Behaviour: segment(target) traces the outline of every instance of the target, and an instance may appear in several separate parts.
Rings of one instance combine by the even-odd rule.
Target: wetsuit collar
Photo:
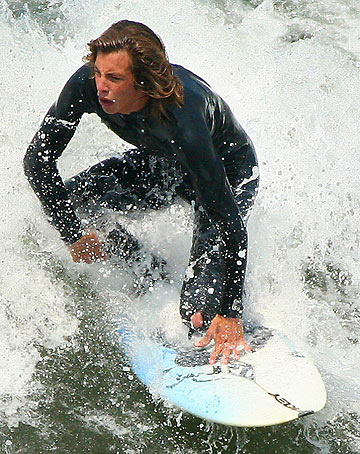
[[[129,118],[134,118],[138,119],[147,118],[151,116],[151,100],[149,100],[141,110],[133,112],[127,115],[125,114],[123,115]]]

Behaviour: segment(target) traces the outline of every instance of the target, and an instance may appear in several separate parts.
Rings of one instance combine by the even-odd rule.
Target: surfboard
[[[228,365],[209,365],[209,358],[214,345],[205,348],[194,348],[195,339],[175,344],[167,339],[166,333],[158,328],[150,335],[139,330],[129,329],[132,325],[122,320],[118,332],[119,338],[133,370],[139,379],[149,388],[150,392],[181,409],[206,420],[231,426],[253,427],[280,424],[314,413],[322,409],[326,402],[326,390],[319,372],[309,357],[301,351],[290,338],[278,330],[263,326],[245,326],[246,338],[252,348],[252,352],[244,352],[240,360],[232,362]],[[148,261],[144,261],[144,251],[136,239],[120,226],[116,225],[107,236],[107,250],[115,268],[124,269],[124,259],[134,274],[136,294],[144,294],[153,282],[166,281],[167,273],[165,260],[147,253]]]
[[[209,365],[209,358],[212,348],[197,348],[193,346],[194,339],[186,345],[177,346],[167,342],[164,333],[157,331],[149,337],[137,334],[125,327],[118,329],[119,338],[135,374],[148,387],[150,391],[179,408],[205,420],[231,426],[254,427],[281,424],[316,412],[322,409],[326,402],[326,390],[319,372],[311,359],[301,352],[287,336],[280,331],[262,326],[246,327],[246,338],[253,350],[243,354],[240,360],[232,362],[228,365]]]

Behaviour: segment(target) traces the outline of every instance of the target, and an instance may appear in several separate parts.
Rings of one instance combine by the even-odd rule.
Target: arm
[[[44,119],[39,131],[37,132],[29,146],[24,159],[24,170],[30,184],[40,201],[51,223],[59,232],[62,239],[68,244],[75,243],[81,236],[81,228],[80,221],[77,217],[68,196],[63,182],[58,171],[57,164],[57,160],[74,134],[78,122],[71,122],[63,120],[59,117],[55,104],[53,105],[48,112]]]
[[[227,317],[241,317],[241,300],[244,278],[244,271],[246,263],[247,241],[247,232],[229,183],[226,176],[224,167],[213,146],[212,139],[204,119],[198,117],[192,121],[196,126],[194,133],[187,133],[186,142],[182,144],[184,165],[190,176],[197,196],[197,208],[202,207],[216,225],[221,235],[220,254],[222,255],[225,266],[225,278],[222,304],[219,311],[220,315]]]
[[[74,134],[77,126],[83,113],[88,111],[83,93],[89,84],[90,70],[84,65],[69,80],[62,91],[56,103],[50,108],[43,121],[40,130],[36,133],[29,146],[24,159],[24,170],[31,186],[41,202],[50,222],[59,232],[62,239],[69,245],[75,245],[74,258],[81,260],[81,253],[83,242],[77,243],[82,238],[89,240],[90,248],[94,245],[93,236],[83,235],[81,224],[72,205],[57,167],[57,161]]]
[[[249,349],[245,341],[241,317],[241,299],[246,261],[247,241],[247,233],[227,178],[223,164],[214,148],[212,138],[205,117],[206,108],[201,105],[197,106],[192,98],[191,109],[187,109],[182,126],[183,134],[181,158],[186,169],[190,175],[197,197],[197,207],[202,207],[216,224],[221,235],[220,253],[222,254],[225,265],[225,278],[222,304],[216,316],[213,320],[204,339],[196,345],[201,346],[207,345],[211,340],[215,340],[215,350],[211,357],[211,363],[215,362],[218,356],[222,355],[223,361],[227,363],[232,353],[236,359],[240,354],[240,348]]]
[[[214,169],[219,168],[214,174],[209,169],[209,178],[199,179],[198,183],[193,185],[197,188],[200,203],[217,224],[221,234],[222,242],[220,249],[225,265],[225,278],[222,305],[218,313],[213,319],[205,337],[195,345],[199,347],[205,347],[214,339],[215,348],[210,358],[210,364],[214,364],[220,356],[223,363],[228,363],[231,356],[236,360],[240,357],[243,350],[248,351],[252,349],[246,344],[241,316],[242,305],[241,300],[244,279],[245,263],[240,262],[246,260],[247,244],[247,234],[227,180],[223,175],[224,171],[214,163]],[[206,188],[206,194],[202,193],[202,188]],[[201,166],[201,161],[196,163]],[[233,307],[234,302],[237,307]]]

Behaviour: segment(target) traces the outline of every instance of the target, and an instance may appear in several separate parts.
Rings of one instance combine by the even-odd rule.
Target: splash
[[[125,18],[142,21],[158,32],[166,44],[171,61],[182,64],[206,79],[227,101],[255,144],[260,162],[261,189],[249,223],[250,241],[247,312],[249,317],[262,317],[265,323],[277,326],[299,339],[321,369],[329,392],[329,402],[325,411],[309,420],[308,426],[316,425],[321,445],[330,431],[335,441],[340,437],[337,426],[329,423],[340,417],[346,422],[340,436],[351,436],[350,449],[360,449],[359,432],[349,422],[351,413],[359,417],[360,312],[359,295],[360,191],[358,154],[360,135],[356,122],[360,115],[359,97],[360,15],[356,0],[314,2],[309,0],[265,1],[172,1],[156,0],[152,2],[110,0],[103,2],[76,0],[19,2],[0,0],[0,14],[2,77],[0,148],[3,164],[0,169],[0,229],[2,240],[1,275],[0,344],[2,349],[0,415],[3,424],[10,426],[33,419],[28,414],[36,411],[29,396],[30,390],[37,386],[36,371],[43,349],[55,350],[66,346],[69,338],[76,337],[82,319],[77,312],[79,303],[74,300],[80,275],[90,276],[93,271],[71,264],[64,246],[47,223],[23,176],[22,159],[26,148],[45,113],[68,78],[81,63],[87,42],[113,22]],[[149,246],[165,254],[180,277],[186,262],[191,230],[186,209],[182,207],[128,223]],[[67,177],[100,160],[126,149],[126,145],[112,134],[95,118],[88,116],[82,123],[59,163],[62,174]],[[119,291],[118,300],[126,299]]]

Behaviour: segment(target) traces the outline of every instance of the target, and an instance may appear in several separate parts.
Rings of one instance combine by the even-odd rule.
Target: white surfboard
[[[248,329],[246,336],[248,342],[253,348],[252,352],[244,354],[239,361],[235,361],[228,365],[209,365],[209,358],[212,347],[204,349],[193,347],[190,342],[186,348],[167,344],[166,339],[158,333],[151,339],[140,338],[125,328],[119,330],[119,335],[133,370],[140,380],[147,385],[149,389],[176,406],[190,413],[206,420],[231,426],[265,426],[283,423],[321,410],[326,402],[326,390],[322,379],[317,369],[311,360],[301,353],[285,335],[278,331],[262,327]]]

